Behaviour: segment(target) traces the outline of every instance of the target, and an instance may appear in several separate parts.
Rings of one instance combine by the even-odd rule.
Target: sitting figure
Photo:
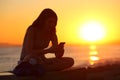
[[[56,34],[56,30],[57,20],[58,19],[56,14],[53,10],[46,8],[48,9],[44,9],[38,17],[28,28],[25,35],[23,45],[20,59],[19,64],[23,62],[27,62],[33,65],[40,65],[38,64],[42,65],[46,72],[47,71],[57,71],[66,69],[70,67],[74,64],[74,60],[71,58],[67,57],[63,57],[64,51],[64,45],[65,43],[63,42],[59,44],[58,43],[58,39]],[[46,54],[48,53],[55,54],[56,57],[54,58],[46,58],[45,55]],[[52,43],[52,46],[49,48],[47,48],[50,42]]]

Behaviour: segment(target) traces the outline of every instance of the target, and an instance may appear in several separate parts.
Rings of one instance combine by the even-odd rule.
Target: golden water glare
[[[89,61],[90,65],[94,65],[96,61],[98,61],[100,59],[98,55],[98,51],[96,50],[96,46],[95,45],[91,45],[90,48],[89,57]]]

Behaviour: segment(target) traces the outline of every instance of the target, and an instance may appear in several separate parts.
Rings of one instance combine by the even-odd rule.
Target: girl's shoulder
[[[34,33],[38,31],[39,30],[34,27],[30,26],[27,28],[27,32],[30,33]]]
[[[29,26],[27,29],[27,31],[34,31],[35,29],[35,27]]]
[[[32,35],[31,36],[35,34],[36,30],[34,27],[29,26],[26,31],[27,36],[28,35]]]

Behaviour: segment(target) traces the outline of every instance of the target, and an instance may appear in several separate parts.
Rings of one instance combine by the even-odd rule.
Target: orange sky
[[[73,44],[74,43],[78,44],[79,43],[85,43],[85,41],[80,38],[78,32],[77,32],[79,27],[80,28],[82,24],[88,22],[92,20],[95,21],[97,21],[103,25],[105,25],[104,26],[106,30],[106,37],[101,40],[100,43],[103,42],[119,41],[120,39],[120,31],[119,33],[120,27],[120,0],[0,0],[0,43],[7,43],[18,44],[22,44],[24,35],[26,30],[28,26],[32,24],[32,23],[37,17],[44,8],[50,8],[54,10],[57,14],[58,16],[57,33],[59,40],[60,41],[64,41],[67,43]]]

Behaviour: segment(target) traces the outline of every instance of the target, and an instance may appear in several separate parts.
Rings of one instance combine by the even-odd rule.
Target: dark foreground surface
[[[120,80],[120,64],[111,64],[113,65],[108,65],[100,66],[93,68],[88,67],[86,70],[86,68],[82,68],[74,69],[63,71],[49,72],[42,76],[36,77],[31,76],[27,77],[18,77],[9,72],[1,72],[0,75],[0,80]]]

